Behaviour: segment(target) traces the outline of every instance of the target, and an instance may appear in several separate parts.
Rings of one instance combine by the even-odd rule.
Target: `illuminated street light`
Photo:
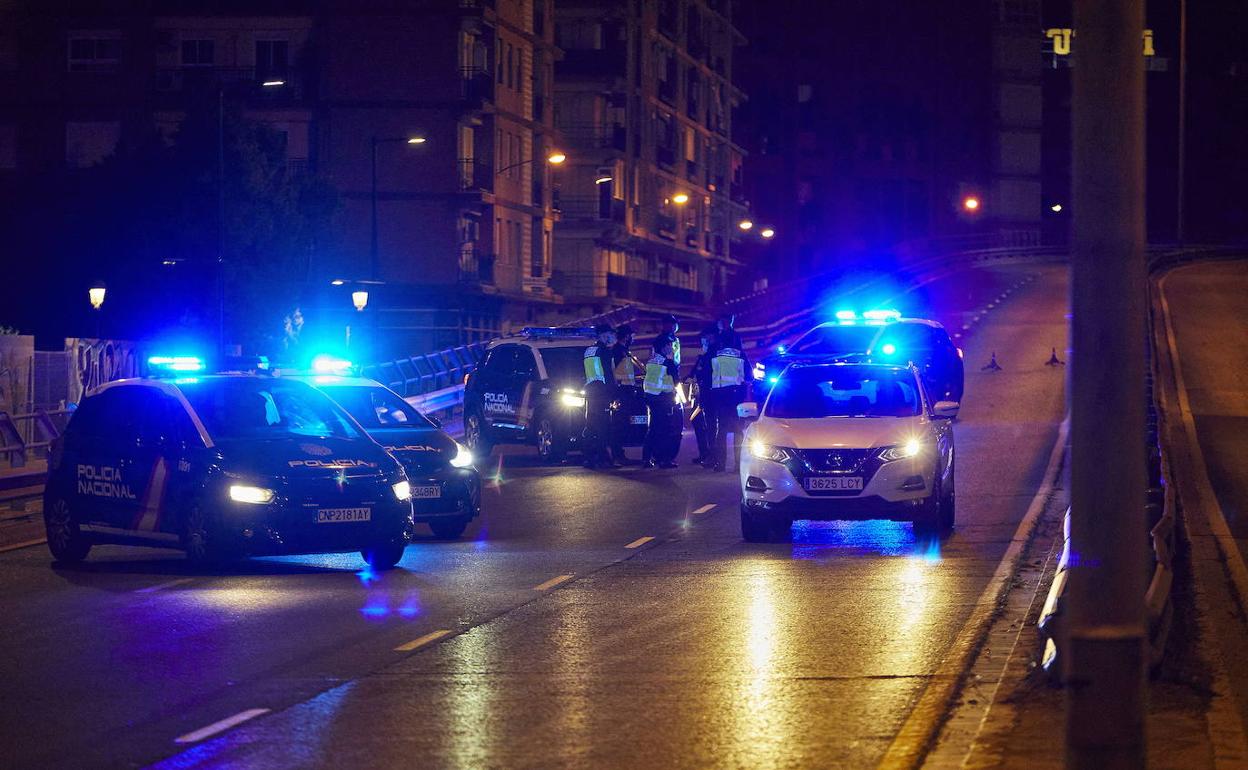
[[[367,305],[369,297],[369,292],[362,290],[359,290],[352,292],[352,303],[357,311],[363,311]]]
[[[743,220],[738,223],[738,227],[743,231],[747,231],[751,229],[754,225],[753,221],[746,219],[748,220]]]
[[[267,80],[262,82],[262,86],[266,88],[271,88],[284,86],[287,82],[278,78],[273,80]]]
[[[963,199],[962,205],[963,209],[968,212],[974,212],[978,211],[981,205],[981,202],[979,198],[975,196],[969,196]]]
[[[100,310],[105,299],[106,292],[106,288],[101,282],[89,288],[88,292],[90,303],[95,310]]]
[[[371,214],[370,255],[371,277],[374,281],[379,278],[380,264],[378,237],[378,148],[380,144],[403,143],[410,145],[420,145],[426,143],[426,138],[418,135],[402,137],[380,137],[374,134],[371,138]]]
[[[606,184],[613,181],[613,176],[602,176],[594,180],[596,185]]]
[[[1059,213],[1063,210],[1063,206],[1059,203],[1054,203],[1050,208],[1051,211],[1055,213]]]
[[[421,136],[414,136],[407,139],[406,143],[410,145],[416,145],[425,143],[427,141],[425,137]]]
[[[554,151],[546,158],[549,163],[557,165],[563,163],[568,157],[563,153],[558,151]]]
[[[763,229],[760,233],[761,237],[767,239],[772,239],[775,235],[775,230],[769,227]]]
[[[346,282],[342,279],[333,279],[330,283],[334,286],[341,286]]]
[[[689,201],[689,196],[685,193],[677,193],[672,196],[672,202],[678,205],[683,205]]]

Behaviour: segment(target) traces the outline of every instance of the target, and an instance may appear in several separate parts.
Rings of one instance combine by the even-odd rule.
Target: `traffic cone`
[[[1052,350],[1050,359],[1046,362],[1045,366],[1062,366],[1066,363],[1058,359],[1056,355],[1056,351],[1055,346]]]
[[[988,371],[1000,371],[1004,369],[998,363],[994,351],[988,364],[982,367],[981,370]]]

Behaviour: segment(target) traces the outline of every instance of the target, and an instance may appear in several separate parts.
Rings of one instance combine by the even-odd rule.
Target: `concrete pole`
[[[1068,768],[1104,770],[1145,767],[1146,668],[1145,563],[1147,552],[1145,506],[1145,376],[1144,365],[1146,282],[1144,212],[1144,77],[1142,49],[1143,0],[1076,0],[1077,56],[1073,73],[1073,211],[1071,412],[1072,564],[1070,579],[1070,636],[1068,641],[1066,739]]]

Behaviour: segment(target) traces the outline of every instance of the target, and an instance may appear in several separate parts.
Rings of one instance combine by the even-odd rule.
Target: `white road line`
[[[16,550],[40,544],[46,543],[46,538],[40,538],[24,541],[0,547],[0,553]]]
[[[697,508],[691,512],[695,515],[706,513],[715,508],[718,504],[710,503]]]
[[[1056,484],[1069,433],[1070,424],[1068,416],[1061,424],[1049,457],[1042,483],[1015,531],[1007,548],[992,577],[977,600],[969,617],[958,633],[941,663],[933,673],[915,705],[889,746],[878,768],[914,768],[920,765],[952,700],[956,697],[981,640],[990,628],[993,616],[1015,573],[1024,548]]]
[[[134,593],[151,593],[175,586],[188,583],[193,582],[194,578],[187,577],[173,580],[140,589],[135,590]]]
[[[536,586],[531,590],[540,591],[548,590],[574,577],[572,574],[564,574],[546,581]]]
[[[418,638],[394,648],[395,651],[405,652],[414,650],[433,642],[452,633],[449,629],[440,629],[424,635]]]
[[[633,541],[626,545],[625,548],[630,549],[635,549],[655,539],[653,536],[645,536]]]
[[[174,739],[176,744],[186,744],[195,743],[234,727],[242,723],[269,712],[268,708],[256,708],[243,711],[219,721]]]

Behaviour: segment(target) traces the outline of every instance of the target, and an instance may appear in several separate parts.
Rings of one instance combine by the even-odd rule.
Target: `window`
[[[251,379],[239,378],[181,384],[180,388],[211,436],[217,439],[244,438],[282,438],[294,436],[357,438],[360,434],[327,396],[302,383],[282,381],[278,379]]]
[[[181,63],[183,67],[206,66],[212,66],[215,62],[215,41],[200,39],[198,40],[183,40],[181,44]]]
[[[413,407],[387,389],[378,387],[333,386],[319,388],[351,415],[366,430],[395,427],[430,428],[434,425]]]
[[[68,70],[72,72],[109,72],[116,71],[120,58],[121,42],[118,34],[93,36],[77,36],[69,38],[68,49]]]
[[[289,43],[284,40],[257,40],[256,45],[256,80],[280,79],[288,75],[289,55]]]
[[[831,417],[908,417],[920,414],[922,404],[917,384],[910,371],[869,367],[848,367],[843,369],[831,366],[794,369],[784,375],[772,393],[765,407],[768,416],[781,419],[805,419]]]

